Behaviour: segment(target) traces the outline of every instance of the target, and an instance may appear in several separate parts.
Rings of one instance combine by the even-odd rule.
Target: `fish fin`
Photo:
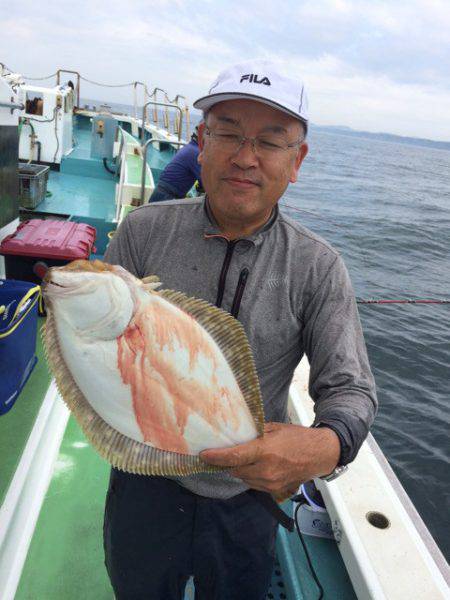
[[[187,296],[181,292],[169,290],[160,290],[158,295],[193,317],[209,334],[220,348],[232,371],[254,420],[259,435],[263,435],[264,425],[264,412],[259,383],[253,356],[245,331],[241,323],[227,312],[214,306],[207,301]]]
[[[152,291],[161,286],[161,283],[158,277],[154,275],[150,275],[145,277],[141,279],[143,286],[147,291]]]
[[[134,440],[120,433],[103,420],[87,401],[66,365],[59,345],[56,327],[51,311],[48,310],[46,324],[42,329],[45,354],[51,371],[54,375],[57,387],[63,399],[81,427],[88,441],[92,444],[99,454],[113,466],[121,470],[141,475],[176,476],[184,476],[196,473],[225,471],[226,469],[205,464],[197,455],[187,455],[158,449],[145,443]]]

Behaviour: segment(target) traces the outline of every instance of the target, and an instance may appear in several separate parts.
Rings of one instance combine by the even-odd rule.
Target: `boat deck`
[[[22,218],[62,218],[90,224],[97,229],[97,238],[96,242],[97,254],[104,254],[108,240],[108,233],[116,228],[115,215],[115,195],[118,176],[107,171],[102,160],[90,156],[91,125],[89,118],[79,115],[75,119],[74,139],[76,144],[74,148],[61,162],[60,171],[51,170],[47,184],[48,196],[34,209],[22,210]],[[160,174],[174,153],[174,149],[166,144],[162,144],[161,151],[150,145],[147,154],[147,163],[151,168],[156,184]],[[128,165],[132,170],[131,176],[138,186],[141,181],[141,164],[136,156],[136,164],[131,160]]]
[[[109,179],[93,178],[71,173],[51,171],[46,190],[52,194],[39,204],[35,212],[65,215],[79,217],[86,217],[113,221],[115,214],[113,201],[115,190],[115,181],[112,175]],[[69,157],[66,162],[73,161]]]

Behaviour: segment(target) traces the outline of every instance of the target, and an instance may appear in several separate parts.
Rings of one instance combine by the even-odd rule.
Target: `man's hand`
[[[331,473],[337,465],[340,454],[340,445],[338,437],[329,427],[311,428],[296,425],[271,422],[265,424],[264,436],[250,442],[223,449],[210,449],[200,452],[200,458],[208,464],[227,467],[231,467],[230,473],[246,482],[251,488],[272,493],[276,497],[286,497],[296,492],[300,484],[315,477]]]

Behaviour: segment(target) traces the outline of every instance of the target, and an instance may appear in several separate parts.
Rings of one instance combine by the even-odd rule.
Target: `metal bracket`
[[[14,102],[14,98],[12,97],[10,103],[0,102],[0,107],[9,108],[12,115],[14,110],[21,110],[25,109],[23,104],[18,104]]]

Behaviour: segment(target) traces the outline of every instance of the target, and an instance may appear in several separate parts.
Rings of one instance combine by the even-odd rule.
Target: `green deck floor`
[[[38,413],[41,406],[51,378],[44,358],[41,337],[39,332],[36,352],[38,360],[26,384],[11,410],[0,418],[0,507],[2,504],[19,462]],[[38,332],[44,320],[39,319]]]
[[[16,595],[14,600],[113,600],[113,594],[103,562],[102,531],[104,503],[109,475],[109,467],[89,446],[75,421],[71,417],[62,443],[52,479],[40,514]]]

